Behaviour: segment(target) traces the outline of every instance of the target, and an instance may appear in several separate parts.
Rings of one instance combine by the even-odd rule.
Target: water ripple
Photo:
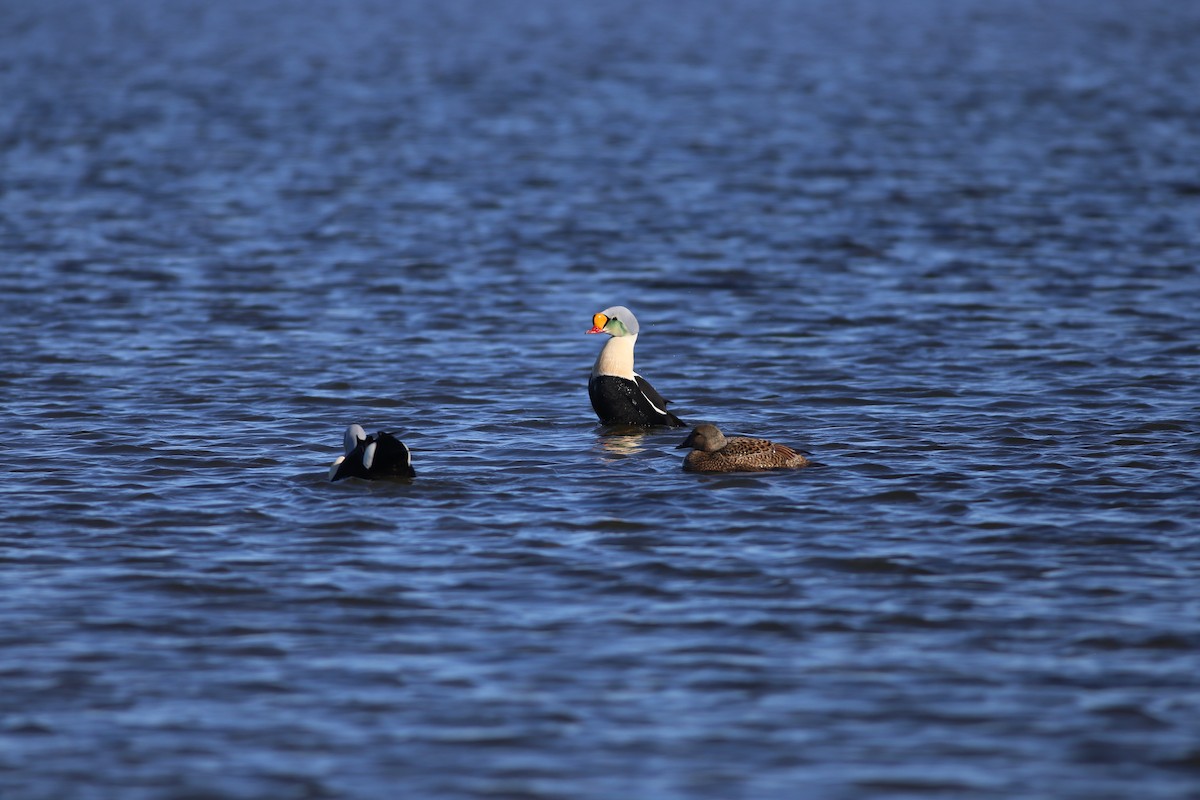
[[[1192,796],[1197,776],[1197,464],[1196,180],[1196,9],[1181,3],[959,4],[620,2],[595,7],[519,0],[498,14],[477,0],[290,8],[274,1],[198,5],[50,0],[13,8],[0,40],[0,388],[8,481],[0,482],[0,566],[10,579],[0,603],[0,795],[160,797],[375,797],[397,791],[420,797],[746,797],[924,795],[999,797]],[[591,313],[618,302],[639,313],[638,367],[688,420],[803,447],[820,465],[791,473],[705,476],[681,471],[683,431],[609,432],[594,424],[585,387],[598,342],[584,335]],[[326,480],[348,423],[397,431],[411,447],[418,477],[405,483]]]

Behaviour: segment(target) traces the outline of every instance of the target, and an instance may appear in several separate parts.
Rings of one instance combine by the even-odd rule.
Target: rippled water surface
[[[1156,0],[550,2],[0,1],[0,452],[0,795],[6,798],[877,798],[881,797],[1184,798],[1200,793],[1200,400],[1200,5]],[[637,365],[685,419],[803,447],[822,465],[788,474],[707,477],[680,471],[682,430],[618,436],[595,425],[585,385],[601,337],[583,336],[596,310],[628,304],[642,320]],[[327,482],[348,422],[398,431],[415,453],[413,483]]]

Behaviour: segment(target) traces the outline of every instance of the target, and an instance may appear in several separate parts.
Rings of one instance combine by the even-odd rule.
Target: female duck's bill
[[[716,426],[711,424],[703,424],[696,427],[677,449],[692,448],[685,458],[683,464],[684,471],[720,473],[798,468],[809,465],[810,461],[790,447],[764,439],[738,437],[726,438]]]
[[[633,370],[633,352],[639,329],[638,321],[631,311],[623,306],[614,306],[594,315],[592,328],[586,332],[592,334],[604,333],[610,336],[595,361],[588,384],[590,402],[601,423],[608,425],[628,425],[642,427],[660,426],[681,427],[685,424],[667,409],[668,401],[645,379]]]
[[[344,455],[337,458],[330,467],[329,480],[335,481],[350,477],[377,479],[410,478],[416,475],[411,463],[411,454],[407,446],[391,433],[383,431],[368,435],[359,424],[351,424],[344,434]]]

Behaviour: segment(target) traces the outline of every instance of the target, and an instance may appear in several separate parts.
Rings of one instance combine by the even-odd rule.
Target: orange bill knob
[[[593,327],[585,333],[591,334],[595,334],[603,332],[603,328],[608,322],[608,317],[602,313],[596,313],[593,317]]]

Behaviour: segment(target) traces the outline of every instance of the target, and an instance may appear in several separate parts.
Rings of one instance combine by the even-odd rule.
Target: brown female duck
[[[772,470],[804,467],[810,464],[809,460],[789,447],[763,439],[736,437],[727,439],[716,426],[711,424],[703,424],[696,427],[687,438],[677,449],[694,448],[684,459],[683,467],[685,471],[713,473]]]

